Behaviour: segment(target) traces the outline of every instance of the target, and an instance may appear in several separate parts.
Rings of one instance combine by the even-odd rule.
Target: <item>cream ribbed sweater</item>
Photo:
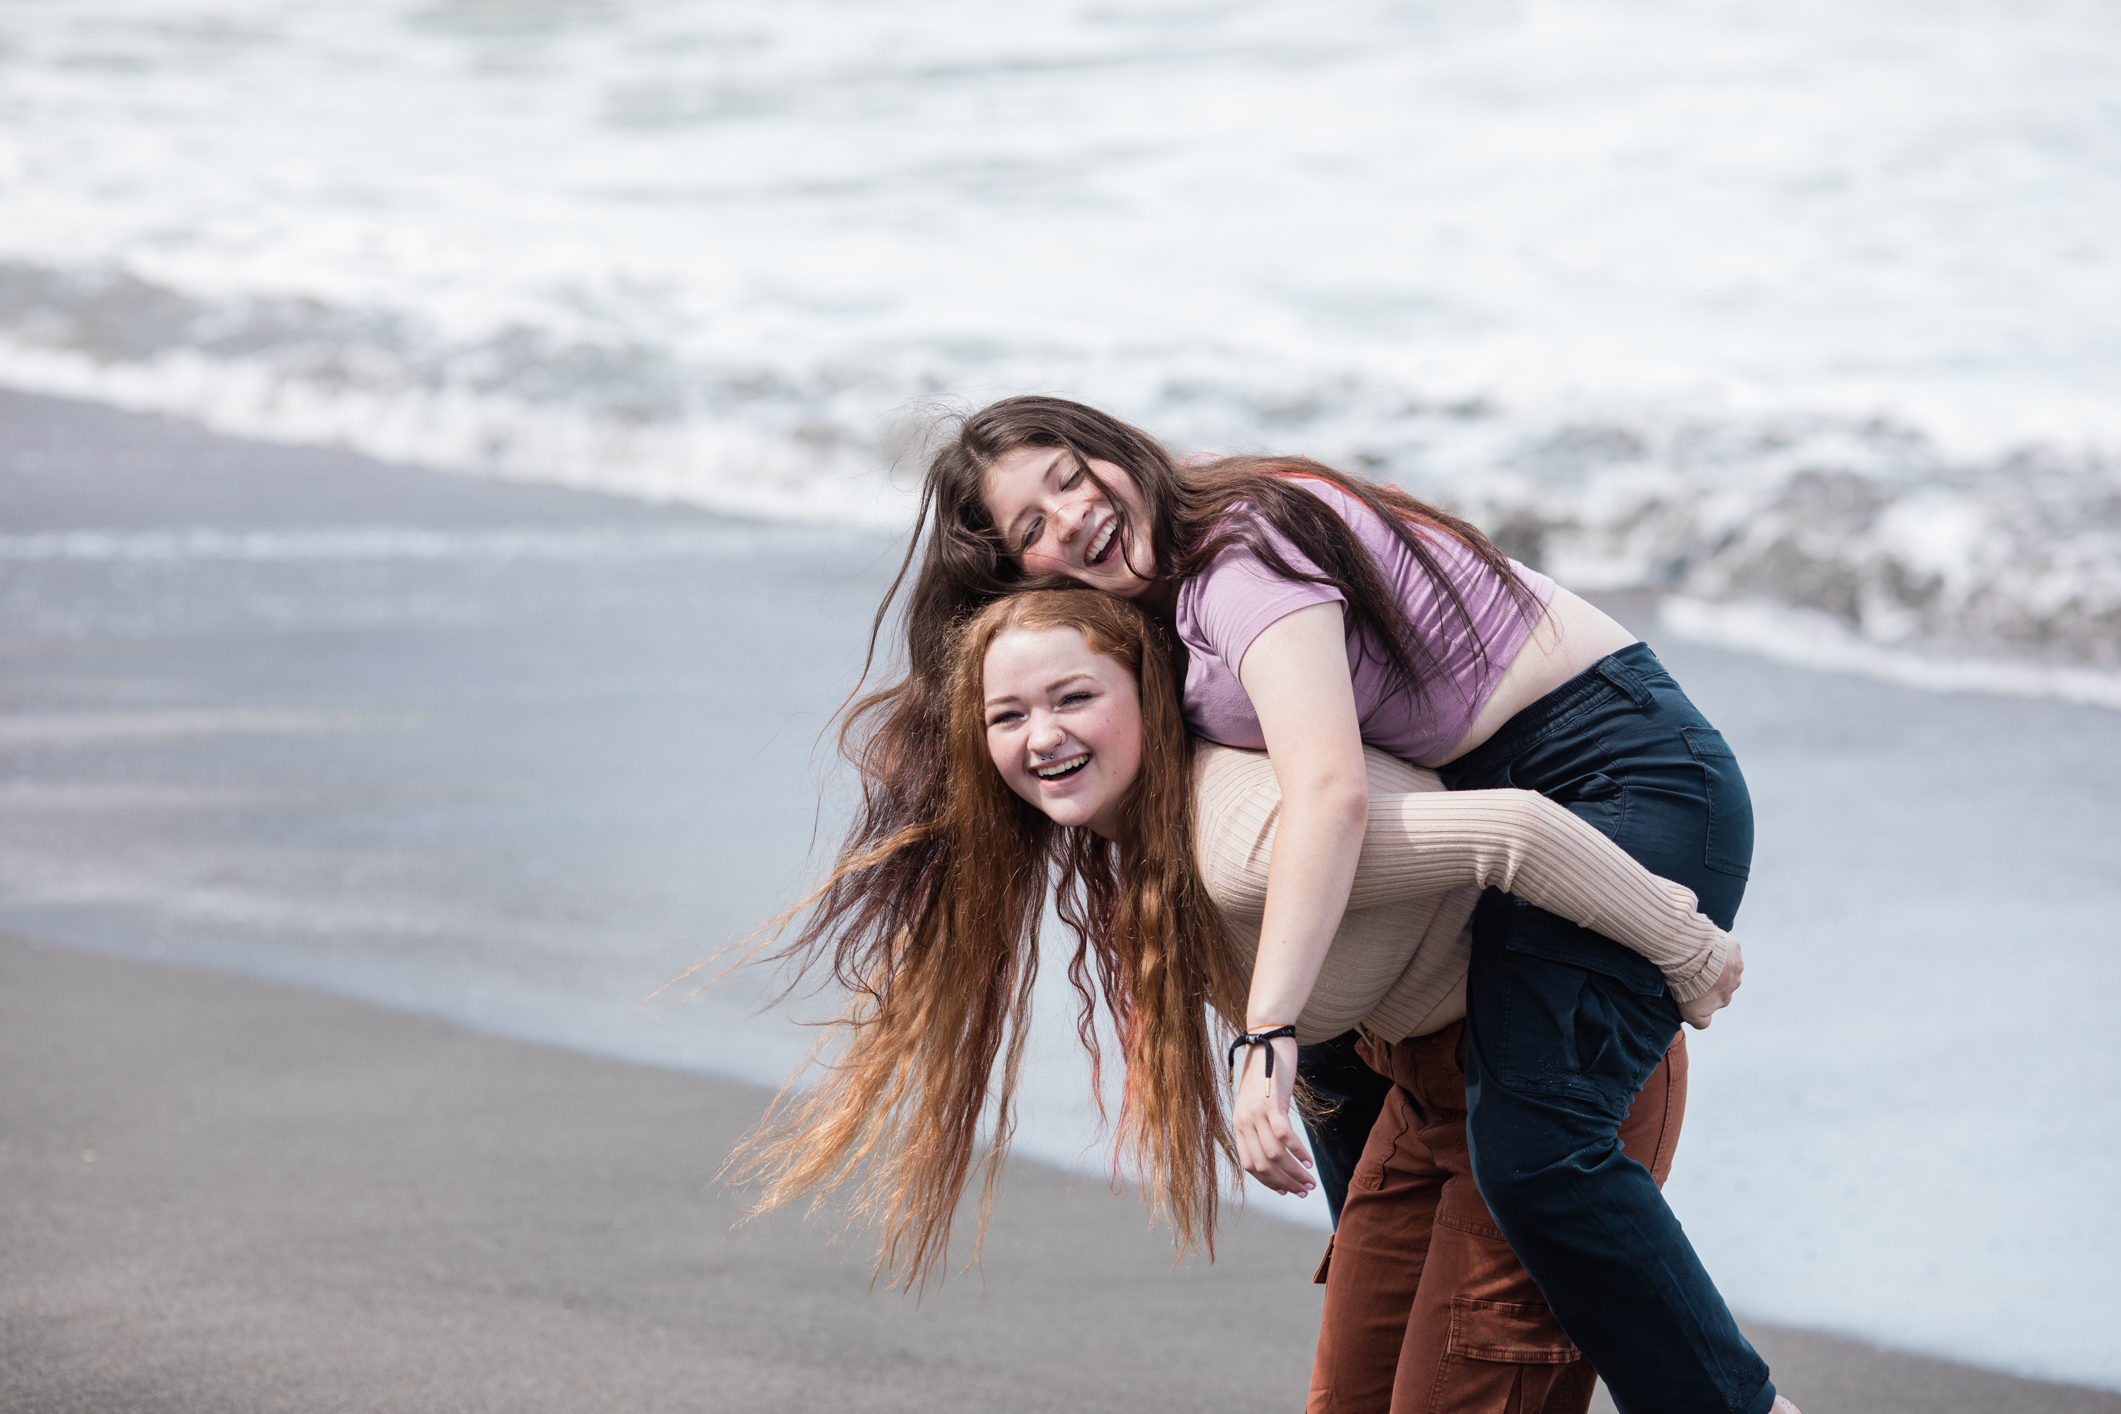
[[[1482,888],[1492,885],[1616,940],[1660,966],[1676,999],[1690,1001],[1708,991],[1723,969],[1731,939],[1697,910],[1694,892],[1652,874],[1594,828],[1540,794],[1522,790],[1446,791],[1435,773],[1366,747],[1370,794],[1368,826],[1347,911],[1297,1025],[1299,1042],[1323,1041],[1360,1023],[1387,1040],[1415,1034],[1465,977],[1470,956],[1470,918]],[[1281,793],[1266,754],[1199,741],[1193,760],[1197,843],[1205,884],[1225,915],[1235,959],[1248,978],[1256,956]]]

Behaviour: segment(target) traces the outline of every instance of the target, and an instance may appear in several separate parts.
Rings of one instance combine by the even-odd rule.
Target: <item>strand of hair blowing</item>
[[[902,830],[870,850],[841,858],[794,940],[774,957],[796,963],[799,977],[820,954],[830,953],[835,975],[854,974],[851,999],[812,1055],[837,1048],[814,1087],[800,1092],[790,1082],[724,1169],[728,1179],[763,1184],[750,1210],[759,1213],[856,1183],[851,1218],[880,1230],[879,1271],[909,1286],[927,1283],[946,1258],[951,1223],[979,1149],[997,1060],[1003,1072],[993,1100],[981,1210],[982,1230],[1013,1123],[1013,1101],[1037,965],[1037,924],[1045,897],[1048,821],[992,810],[989,795],[944,787],[942,819]],[[857,883],[872,873],[891,879],[896,907],[861,895]]]
[[[1326,482],[1359,501],[1386,526],[1416,562],[1443,606],[1443,631],[1463,633],[1485,666],[1486,653],[1470,611],[1432,536],[1455,540],[1502,580],[1522,610],[1534,614],[1537,603],[1508,560],[1476,526],[1389,485],[1376,484],[1301,456],[1224,458],[1182,466],[1150,435],[1092,407],[1064,399],[1033,395],[1003,399],[962,419],[957,436],[933,455],[924,482],[914,538],[872,626],[871,650],[921,545],[922,528],[934,520],[906,608],[909,677],[869,701],[914,707],[944,674],[940,658],[953,626],[998,595],[1030,587],[987,512],[984,495],[986,473],[1003,457],[1024,447],[1056,447],[1072,452],[1092,481],[1113,495],[1091,463],[1106,462],[1127,472],[1146,506],[1148,525],[1129,525],[1129,556],[1159,580],[1180,581],[1195,575],[1233,544],[1247,544],[1279,576],[1336,586],[1345,598],[1347,631],[1363,653],[1381,661],[1392,688],[1421,702],[1437,672],[1438,654],[1412,624],[1354,529],[1302,483]],[[1297,568],[1258,532],[1271,525],[1316,567],[1314,573]]]
[[[967,621],[985,605],[1026,587],[978,503],[985,470],[1007,452],[1026,445],[1068,445],[1086,456],[1129,467],[1177,468],[1150,435],[1088,407],[1058,398],[1009,398],[960,420],[956,434],[936,451],[925,476],[906,552],[873,617],[860,680],[867,681],[893,608],[912,575],[904,607],[905,677],[864,696],[858,685],[841,717],[840,752],[857,770],[861,794],[840,858],[868,854],[899,838],[908,825],[940,819],[954,646]],[[832,915],[868,908],[900,916],[930,885],[928,850],[938,847],[932,840],[905,841],[872,871],[827,882],[823,908]],[[834,969],[842,985],[856,985],[843,949]]]
[[[1143,763],[1115,845],[1084,829],[1061,832],[1067,850],[1061,861],[1059,913],[1081,939],[1107,941],[1095,954],[1110,959],[1117,976],[1105,982],[1126,1067],[1123,1108],[1116,1134],[1115,1157],[1136,1173],[1184,1248],[1197,1238],[1212,1252],[1225,1159],[1234,1157],[1217,1063],[1225,1033],[1211,1033],[1210,1012],[1230,1029],[1242,1021],[1246,987],[1231,964],[1221,916],[1199,872],[1194,832],[1190,741],[1184,729],[1177,682],[1161,634],[1132,606],[1091,590],[1030,592],[994,607],[980,617],[1006,627],[1076,626],[1092,650],[1128,661],[1138,677],[1143,721]]]
[[[836,1187],[865,1170],[856,1210],[885,1226],[884,1266],[912,1283],[941,1262],[951,1211],[962,1192],[995,1060],[1005,1065],[993,1112],[987,1195],[1009,1132],[1016,1060],[1036,958],[1036,925],[1050,868],[1059,865],[1059,908],[1082,942],[1068,972],[1083,1001],[1079,1028],[1096,1064],[1092,989],[1102,990],[1128,1055],[1130,1084],[1117,1142],[1168,1205],[1182,1244],[1213,1234],[1215,1153],[1228,1147],[1207,1047],[1176,1039],[1206,996],[1229,1016],[1243,1000],[1190,970],[1227,965],[1197,934],[1215,914],[1193,872],[1189,804],[1175,805],[1190,784],[1186,770],[1144,765],[1143,819],[1122,859],[1095,837],[1055,843],[1043,818],[1007,794],[986,761],[969,775],[952,743],[953,672],[966,623],[998,599],[1026,588],[981,499],[987,468],[1021,446],[1052,446],[1126,470],[1150,509],[1139,546],[1165,577],[1196,571],[1228,537],[1255,538],[1230,510],[1241,499],[1284,534],[1348,599],[1349,631],[1386,660],[1403,689],[1418,694],[1434,662],[1348,525],[1293,481],[1308,476],[1338,485],[1383,517],[1433,578],[1469,633],[1472,619],[1417,525],[1444,531],[1505,575],[1509,565],[1475,528],[1404,495],[1305,461],[1248,459],[1182,469],[1152,437],[1090,407],[1058,398],[1006,398],[968,417],[931,461],[907,554],[873,621],[865,680],[890,611],[912,572],[905,608],[906,676],[854,702],[841,721],[840,749],[857,769],[861,797],[836,865],[778,960],[794,963],[798,979],[822,970],[855,998],[820,1046],[848,1040],[815,1092],[784,1095],[754,1140],[732,1161],[735,1174],[767,1181],[761,1209]],[[1181,732],[1163,648],[1139,654],[1149,735],[1158,733],[1150,659],[1165,671],[1173,734]],[[960,796],[988,791],[985,820]],[[1261,553],[1276,570],[1295,570],[1263,543]]]
[[[1346,598],[1348,633],[1384,661],[1394,688],[1420,698],[1436,668],[1436,653],[1418,636],[1354,531],[1298,482],[1329,482],[1362,503],[1388,526],[1424,571],[1453,619],[1485,659],[1472,616],[1424,529],[1451,537],[1502,578],[1521,607],[1530,612],[1537,604],[1508,561],[1477,527],[1388,485],[1375,484],[1301,457],[1238,457],[1183,467],[1149,434],[1086,404],[1030,394],[1001,400],[964,417],[930,460],[905,555],[872,620],[862,679],[866,682],[885,626],[911,574],[904,610],[906,677],[851,703],[841,723],[841,751],[861,769],[862,797],[843,855],[876,846],[911,821],[936,819],[934,792],[942,778],[950,651],[956,633],[973,614],[1000,596],[1030,587],[993,523],[982,498],[986,473],[1003,457],[1024,447],[1064,447],[1110,495],[1089,462],[1117,465],[1131,477],[1147,505],[1149,525],[1137,527],[1129,553],[1162,580],[1194,575],[1232,542],[1251,544],[1276,573],[1334,584]],[[1300,572],[1256,532],[1260,521],[1282,532],[1318,569],[1315,575]],[[1252,516],[1232,515],[1240,502],[1250,505]]]
[[[1181,1254],[1198,1240],[1210,1250],[1230,1144],[1215,1066],[1209,1008],[1229,1022],[1242,1004],[1216,910],[1199,876],[1193,848],[1189,754],[1172,673],[1154,630],[1133,607],[1097,593],[1029,593],[992,604],[956,636],[949,687],[948,746],[937,816],[842,855],[796,938],[775,956],[804,970],[828,957],[855,995],[818,1047],[835,1053],[810,1091],[785,1090],[725,1171],[736,1180],[761,1182],[754,1213],[855,1184],[851,1217],[880,1229],[879,1272],[908,1287],[927,1285],[945,1262],[952,1221],[974,1164],[985,1150],[979,1226],[982,1235],[1013,1126],[1013,1106],[1038,957],[1038,925],[1049,879],[1057,885],[1057,911],[1078,942],[1067,972],[1079,998],[1077,1029],[1097,1075],[1096,1003],[1105,1000],[1127,1073],[1114,1156],[1139,1174],[1145,1198],[1171,1222]],[[1139,675],[1144,719],[1143,766],[1116,845],[1085,830],[1061,830],[1008,790],[986,755],[982,680],[986,649],[1001,631],[1067,625],[1082,631],[1091,650],[1118,657]],[[882,899],[863,887],[884,880]]]

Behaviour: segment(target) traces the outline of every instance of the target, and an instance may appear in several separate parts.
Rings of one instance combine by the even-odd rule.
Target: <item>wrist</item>
[[[1275,1067],[1275,1041],[1286,1040],[1295,1046],[1293,1022],[1277,1026],[1261,1027],[1251,1026],[1231,1040],[1227,1057],[1233,1086],[1240,1084],[1244,1075],[1250,1071],[1249,1058],[1252,1050],[1257,1049],[1264,1053],[1264,1076],[1269,1079],[1273,1078]]]
[[[1684,1004],[1698,1000],[1716,990],[1728,966],[1734,942],[1732,935],[1719,931],[1706,949],[1680,967],[1677,976],[1667,972],[1667,981],[1675,1001]]]

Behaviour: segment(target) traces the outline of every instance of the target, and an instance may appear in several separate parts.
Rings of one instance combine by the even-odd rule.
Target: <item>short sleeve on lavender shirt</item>
[[[1420,702],[1394,686],[1383,656],[1356,639],[1349,642],[1350,669],[1365,742],[1417,764],[1437,764],[1460,741],[1550,600],[1555,585],[1549,578],[1511,562],[1528,596],[1514,597],[1505,578],[1447,534],[1419,528],[1471,616],[1470,627],[1393,530],[1361,502],[1329,483],[1307,479],[1299,483],[1335,508],[1369,550],[1439,669]],[[1265,629],[1294,611],[1320,603],[1345,601],[1337,587],[1283,578],[1267,566],[1248,544],[1227,549],[1179,590],[1175,627],[1189,654],[1183,706],[1188,725],[1197,734],[1229,746],[1262,750],[1265,745],[1255,710],[1237,675],[1246,653]],[[1315,573],[1315,566],[1275,529],[1253,519],[1247,529],[1302,573]],[[1249,516],[1250,508],[1240,503],[1232,514]]]
[[[1265,746],[1256,713],[1237,676],[1245,654],[1264,629],[1291,613],[1317,604],[1344,602],[1344,595],[1333,585],[1287,579],[1273,571],[1250,547],[1239,545],[1225,550],[1204,571],[1182,585],[1176,610],[1177,628],[1190,656],[1183,702],[1189,726],[1197,733],[1227,746],[1261,750]],[[1314,564],[1273,528],[1261,525],[1254,527],[1300,573],[1317,573]]]

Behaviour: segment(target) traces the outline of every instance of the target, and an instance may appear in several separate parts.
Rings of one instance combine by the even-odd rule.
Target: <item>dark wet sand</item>
[[[794,1217],[746,1228],[710,1175],[765,1101],[757,1089],[478,1035],[442,1023],[237,976],[0,939],[0,1411],[869,1409],[1270,1410],[1300,1406],[1315,1325],[1317,1234],[1257,1216],[1230,1224],[1220,1262],[1172,1269],[1169,1243],[1101,1182],[1022,1162],[1012,1166],[983,1268],[924,1306],[870,1288],[864,1246]],[[155,420],[0,391],[0,437],[38,425],[40,451],[11,461],[5,528],[389,523],[414,504],[426,525],[520,524],[643,520],[668,513],[552,489],[493,486],[345,457],[234,442]],[[1812,1414],[1840,1411],[2121,1411],[2121,1396],[2048,1386],[1757,1324],[1749,1327],[1783,1385]],[[153,654],[184,656],[190,672],[250,684],[254,661],[201,634],[145,644],[112,664],[98,639],[53,666],[23,658],[66,689],[23,699],[43,711],[90,710],[170,671]],[[126,855],[157,822],[106,820],[75,838],[50,811],[17,821],[51,853]],[[18,933],[140,955],[149,916],[111,914],[105,937],[51,910],[52,934],[17,921]],[[443,881],[490,903],[517,885],[453,855],[436,861]],[[790,853],[765,831],[759,859]],[[114,755],[99,770],[144,769]]]
[[[795,1217],[739,1227],[737,1207],[710,1175],[766,1099],[748,1087],[573,1055],[256,980],[2,941],[0,960],[0,1399],[11,1414],[249,1411],[1051,1410],[1266,1411],[1300,1406],[1317,1312],[1316,1234],[1255,1216],[1228,1225],[1217,1263],[1171,1267],[1169,1244],[1101,1183],[1023,1162],[1011,1166],[981,1269],[924,1306],[870,1287],[861,1243]],[[2030,1414],[2121,1410],[2121,1397],[2017,1380],[1757,1325],[1749,1331],[1809,1414],[1930,1410]]]
[[[862,1244],[795,1217],[738,1227],[738,1209],[710,1175],[767,1098],[759,1090],[516,1043],[251,979],[81,954],[0,940],[0,1262],[0,1406],[17,1413],[261,1410],[1291,1410],[1299,1407],[1317,1315],[1317,1235],[1256,1216],[1233,1221],[1217,1261],[1171,1270],[1171,1249],[1130,1199],[1033,1163],[1011,1166],[981,1268],[923,1306],[869,1286]],[[1814,1414],[1947,1410],[2056,1414],[2121,1409],[2121,1397],[2026,1382],[1769,1327],[1751,1327],[1780,1380]]]
[[[438,1023],[242,978],[0,942],[0,1115],[5,1295],[0,1297],[0,1406],[10,1411],[323,1410],[1271,1409],[1300,1401],[1317,1296],[1301,1279],[1319,1244],[1316,1235],[1264,1220],[1237,1223],[1218,1264],[1171,1271],[1170,1253],[1132,1201],[1030,1164],[1013,1167],[983,1268],[924,1306],[871,1288],[862,1245],[793,1216],[750,1227],[710,1176],[766,1099],[754,1089],[473,1035]]]

